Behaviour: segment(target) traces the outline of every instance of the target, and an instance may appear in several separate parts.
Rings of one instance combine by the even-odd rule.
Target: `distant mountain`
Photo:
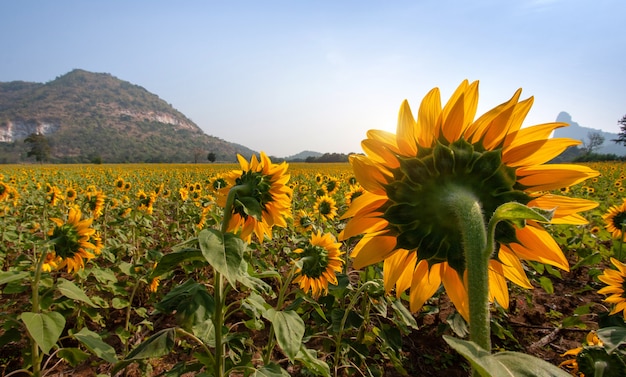
[[[193,122],[166,102],[142,87],[119,79],[107,73],[94,73],[77,69],[46,83],[36,83],[17,81],[0,83],[0,163],[24,162],[29,146],[22,141],[31,133],[44,134],[51,147],[51,162],[206,162],[209,152],[215,153],[216,161],[235,162],[238,153],[248,158],[255,152],[243,146],[207,135]]]
[[[589,142],[588,135],[591,132],[596,132],[601,134],[605,140],[603,145],[595,152],[601,154],[614,154],[618,156],[626,156],[626,146],[616,143],[610,140],[617,139],[618,135],[617,133],[611,133],[596,129],[581,126],[577,123],[573,121],[571,116],[566,112],[560,112],[555,121],[567,123],[571,126],[559,128],[554,131],[554,137],[569,138],[579,140],[583,142]]]
[[[322,153],[311,151],[306,150],[291,156],[285,158],[286,161],[305,161],[307,158],[312,157],[319,157],[323,155]]]

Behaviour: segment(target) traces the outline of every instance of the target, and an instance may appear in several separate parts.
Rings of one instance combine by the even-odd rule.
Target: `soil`
[[[603,297],[596,293],[598,286],[593,281],[584,267],[570,272],[562,273],[562,279],[552,278],[554,293],[550,294],[538,285],[532,290],[512,289],[511,294],[510,310],[493,312],[492,316],[501,331],[495,332],[492,337],[494,352],[501,350],[517,351],[531,354],[558,366],[565,359],[560,355],[568,350],[579,346],[589,331],[597,328],[598,318],[608,310],[602,304]],[[402,349],[405,359],[403,364],[408,376],[443,376],[452,377],[469,375],[469,367],[465,360],[449,347],[442,338],[442,334],[454,335],[446,320],[454,310],[444,295],[438,304],[438,312],[429,314],[421,314],[416,317],[420,328],[403,337]],[[73,368],[62,362],[48,371],[47,377],[64,376],[88,377],[109,373],[110,366],[93,358]],[[19,345],[11,344],[0,349],[0,376],[4,376],[15,368],[20,356]],[[189,359],[191,355],[173,353],[161,358],[151,360],[148,376],[155,376],[167,371],[179,361]],[[129,377],[137,377],[145,375],[135,364],[127,368],[123,375]],[[396,377],[404,375],[390,365],[385,370],[383,377]],[[564,319],[572,316],[578,319],[577,325],[562,326]],[[575,309],[588,305],[588,312],[575,316]],[[303,376],[296,370],[292,370],[292,376]],[[259,340],[260,344],[264,344],[264,340]]]

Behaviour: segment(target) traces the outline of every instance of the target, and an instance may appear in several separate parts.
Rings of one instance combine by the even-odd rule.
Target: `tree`
[[[215,162],[216,158],[216,157],[215,153],[211,152],[209,152],[207,157],[208,161],[212,163],[213,162]]]
[[[625,115],[617,122],[619,126],[620,124],[620,131],[618,134],[618,138],[616,139],[612,139],[613,142],[626,146],[626,115]]]
[[[586,154],[591,154],[596,150],[601,147],[605,140],[604,136],[599,132],[589,132],[587,135],[587,141],[583,141],[583,146],[582,144],[581,150]]]
[[[23,141],[30,144],[30,149],[27,153],[27,157],[35,156],[36,162],[48,161],[50,157],[50,147],[47,138],[43,134],[37,133],[32,133]]]

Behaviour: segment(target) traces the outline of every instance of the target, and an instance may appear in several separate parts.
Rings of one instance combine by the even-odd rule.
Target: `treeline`
[[[311,163],[320,163],[343,162],[348,162],[349,154],[337,153],[326,153],[318,157],[310,156],[305,159],[304,162]]]

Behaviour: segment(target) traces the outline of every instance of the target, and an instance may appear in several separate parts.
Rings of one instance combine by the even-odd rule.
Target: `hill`
[[[580,126],[577,122],[573,121],[571,116],[566,112],[560,112],[555,121],[567,123],[571,126],[559,128],[554,131],[554,137],[560,137],[575,139],[584,142],[589,142],[588,135],[591,132],[596,132],[601,134],[605,139],[603,145],[595,152],[601,154],[614,154],[618,156],[626,156],[626,146],[610,141],[618,138],[618,133],[611,133],[596,129]]]
[[[94,73],[77,69],[46,83],[36,83],[17,81],[0,83],[0,163],[11,163],[25,161],[29,146],[22,141],[31,133],[42,133],[51,146],[51,162],[87,162],[92,161],[115,162],[205,162],[209,152],[215,153],[216,161],[236,161],[236,154],[240,153],[248,158],[255,152],[242,146],[206,134],[193,122],[166,102],[142,87],[119,79],[107,73]]]

